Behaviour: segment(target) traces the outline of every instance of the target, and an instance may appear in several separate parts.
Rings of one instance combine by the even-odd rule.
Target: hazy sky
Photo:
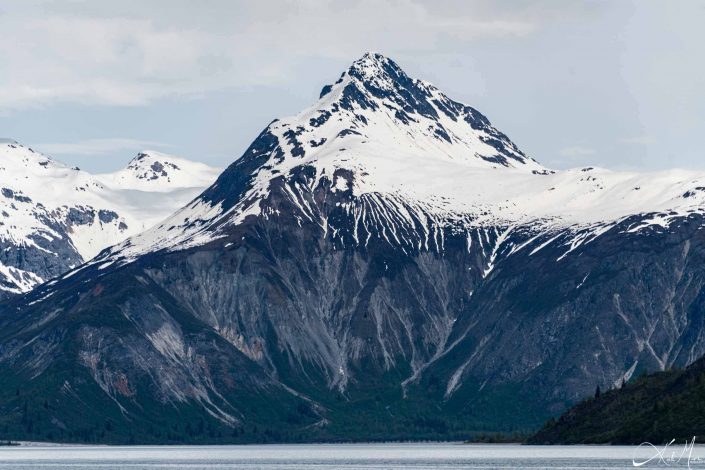
[[[548,167],[562,168],[592,164],[617,169],[654,169],[681,167],[705,169],[705,157],[701,143],[705,127],[705,1],[438,1],[405,0],[391,1],[188,1],[184,0],[58,1],[3,0],[0,4],[0,137],[11,137],[66,162],[95,172],[121,168],[139,149],[150,148],[220,166],[230,164],[272,119],[293,114],[315,101],[322,86],[335,80],[351,62],[370,49],[395,59],[411,76],[431,81],[452,98],[476,107],[524,150]]]

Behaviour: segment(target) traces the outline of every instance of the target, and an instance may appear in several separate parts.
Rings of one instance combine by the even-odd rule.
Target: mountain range
[[[370,52],[352,64],[333,84],[324,87],[317,102],[295,116],[272,121],[242,154],[204,191],[160,222],[98,253],[95,257],[24,294],[6,299],[0,310],[0,437],[111,442],[222,442],[466,438],[476,433],[532,430],[601,386],[606,389],[641,373],[690,364],[705,353],[703,322],[705,173],[679,170],[650,173],[619,172],[590,167],[555,172],[525,154],[478,110],[451,99],[428,82],[409,77],[392,59]],[[116,174],[104,184],[134,184]],[[144,178],[129,189],[143,188]]]
[[[38,284],[60,275],[94,257],[99,251],[143,230],[158,222],[189,201],[215,180],[220,171],[205,165],[152,151],[142,152],[132,159],[126,168],[112,174],[92,175],[75,167],[71,168],[11,139],[1,139],[0,147],[0,298],[29,291]]]

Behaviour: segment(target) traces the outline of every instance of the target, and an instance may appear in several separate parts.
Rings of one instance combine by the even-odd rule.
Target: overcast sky
[[[477,108],[531,156],[552,168],[594,165],[617,169],[705,168],[705,157],[701,142],[705,132],[705,1],[418,1],[188,1],[184,0],[54,1],[3,0],[0,5],[0,137],[11,137],[68,163],[94,172],[121,168],[138,151],[146,147],[224,167],[234,160],[272,119],[296,113],[316,100],[322,85],[334,81],[349,64],[368,50],[378,51],[394,59],[411,76],[429,80],[451,97]]]

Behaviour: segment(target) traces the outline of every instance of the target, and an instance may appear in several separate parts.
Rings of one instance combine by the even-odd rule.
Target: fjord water
[[[489,444],[471,445],[447,443],[443,444],[342,444],[218,446],[140,446],[120,447],[98,446],[37,446],[0,448],[0,469],[53,470],[95,469],[112,470],[151,470],[174,469],[204,470],[209,469],[287,470],[382,469],[554,469],[620,469],[633,468],[633,459],[645,461],[654,455],[654,448],[622,446],[526,446],[507,444]],[[703,463],[696,458],[705,456],[705,448],[696,446],[693,450],[691,468]],[[644,467],[649,468],[665,467],[665,463],[655,459]],[[679,462],[671,462],[669,466],[688,468],[688,463],[685,457]],[[666,454],[680,456],[683,447],[673,446]]]

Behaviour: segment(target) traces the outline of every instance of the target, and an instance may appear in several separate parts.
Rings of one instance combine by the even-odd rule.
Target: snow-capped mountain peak
[[[347,114],[352,127],[343,131],[348,135],[356,132],[363,136],[374,137],[375,142],[397,147],[400,140],[413,139],[415,144],[431,155],[444,155],[477,166],[499,166],[521,168],[526,170],[544,172],[543,167],[525,155],[502,133],[492,126],[487,118],[473,108],[452,100],[428,82],[411,78],[392,60],[378,53],[369,52],[354,62],[340,77],[336,82],[323,88],[319,102],[297,117],[305,117],[308,113],[317,115],[309,118],[309,124],[317,128],[324,125],[328,114]]]
[[[213,241],[251,216],[272,217],[282,214],[280,208],[272,208],[272,200],[289,199],[299,217],[320,225],[326,233],[351,234],[354,243],[361,243],[360,232],[406,232],[410,238],[398,242],[411,246],[429,246],[428,237],[440,227],[453,227],[461,231],[480,226],[529,227],[532,231],[587,230],[596,237],[628,216],[640,215],[635,231],[653,224],[667,226],[671,220],[702,209],[705,199],[705,175],[695,172],[665,172],[661,174],[639,174],[587,168],[562,171],[548,170],[519,150],[517,146],[476,109],[453,100],[429,83],[408,77],[395,62],[379,54],[368,53],[351,65],[334,84],[325,87],[318,101],[297,115],[272,122],[242,155],[198,198],[159,225],[113,248],[106,256],[129,260],[152,250],[186,248]],[[336,227],[320,201],[329,201],[335,197],[355,227]],[[328,196],[312,196],[315,191],[329,192]]]
[[[180,167],[168,158],[165,162],[159,161],[159,157],[166,157],[162,154],[157,154],[153,151],[145,150],[132,159],[126,167],[135,172],[137,178],[151,180],[162,178],[169,178],[169,172],[166,170],[180,171]]]
[[[411,80],[401,68],[392,60],[379,53],[373,52],[367,52],[359,59],[354,62],[345,73],[350,76],[359,81],[381,89],[392,90],[397,86],[402,85]]]
[[[145,150],[138,153],[128,164],[125,168],[116,172],[97,176],[111,187],[147,191],[168,191],[179,188],[205,187],[216,179],[221,170],[198,162],[191,161],[153,150]]]
[[[130,257],[142,252],[170,246],[185,246],[211,238],[195,236],[215,219],[234,224],[262,210],[261,202],[267,198],[273,181],[303,166],[315,169],[314,187],[345,169],[348,177],[336,179],[333,190],[347,188],[356,196],[373,193],[401,194],[411,201],[424,201],[445,215],[468,209],[477,201],[467,190],[468,171],[507,171],[536,179],[550,172],[525,154],[505,135],[494,127],[479,111],[449,98],[429,83],[411,78],[392,60],[376,53],[368,53],[351,65],[334,84],[325,87],[318,101],[297,115],[272,122],[255,141],[242,157],[235,161],[202,196],[152,230],[125,242],[123,255]]]

